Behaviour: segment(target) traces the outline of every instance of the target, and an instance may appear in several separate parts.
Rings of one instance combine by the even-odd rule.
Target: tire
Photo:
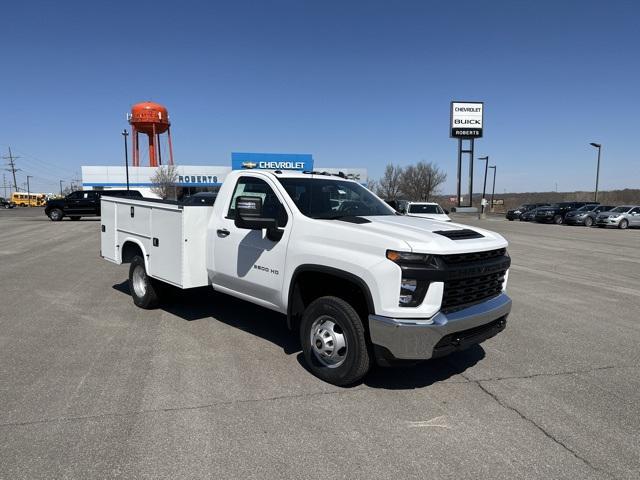
[[[302,317],[300,328],[300,337],[304,359],[312,373],[319,378],[329,383],[339,386],[344,386],[352,384],[363,378],[370,369],[371,363],[364,327],[361,318],[352,306],[341,298],[327,296],[316,299],[306,308]]]
[[[584,221],[585,228],[586,227],[590,227],[592,226],[594,222],[592,218],[590,217],[586,217]]]
[[[79,221],[81,217],[79,216],[72,216],[69,218],[73,221]]]
[[[135,305],[144,309],[151,309],[156,308],[159,304],[158,290],[156,281],[147,275],[145,265],[143,258],[139,256],[135,256],[131,262],[129,272],[129,287],[131,295]]]
[[[553,223],[555,223],[557,225],[561,225],[563,222],[563,217],[560,215],[555,215],[553,218]]]
[[[618,225],[618,228],[621,229],[627,229],[628,227],[628,220],[624,219],[622,219]]]
[[[64,216],[64,214],[62,210],[55,208],[48,213],[49,218],[53,221],[61,221]]]

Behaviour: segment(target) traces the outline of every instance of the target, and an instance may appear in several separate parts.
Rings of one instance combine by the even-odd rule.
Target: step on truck
[[[505,292],[510,264],[506,240],[498,234],[483,229],[399,214],[359,183],[339,176],[313,172],[242,170],[228,174],[213,205],[101,196],[101,257],[117,264],[129,264],[129,287],[135,305],[149,309],[159,306],[168,285],[184,289],[211,285],[216,290],[284,314],[290,329],[299,333],[302,352],[310,370],[321,379],[336,385],[349,385],[363,378],[374,364],[388,366],[440,357],[482,342],[504,330],[512,302]]]

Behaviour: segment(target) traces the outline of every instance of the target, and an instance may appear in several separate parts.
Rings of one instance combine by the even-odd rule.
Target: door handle
[[[218,236],[223,238],[226,237],[230,234],[230,231],[226,229],[218,229],[217,232]]]

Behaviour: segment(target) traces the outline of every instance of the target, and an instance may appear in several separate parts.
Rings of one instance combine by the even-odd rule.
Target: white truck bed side
[[[125,243],[131,242],[137,245],[141,250],[146,263],[148,275],[181,288],[190,288],[209,285],[209,281],[204,260],[206,252],[206,229],[213,207],[207,206],[183,206],[178,204],[140,199],[120,198],[102,196],[101,203],[101,255],[105,259],[118,264],[122,264],[122,253]]]

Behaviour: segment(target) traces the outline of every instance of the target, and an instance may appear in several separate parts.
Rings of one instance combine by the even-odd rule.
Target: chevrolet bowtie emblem
[[[257,165],[256,163],[252,162],[243,162],[242,165],[243,168],[252,169],[256,167]]]

